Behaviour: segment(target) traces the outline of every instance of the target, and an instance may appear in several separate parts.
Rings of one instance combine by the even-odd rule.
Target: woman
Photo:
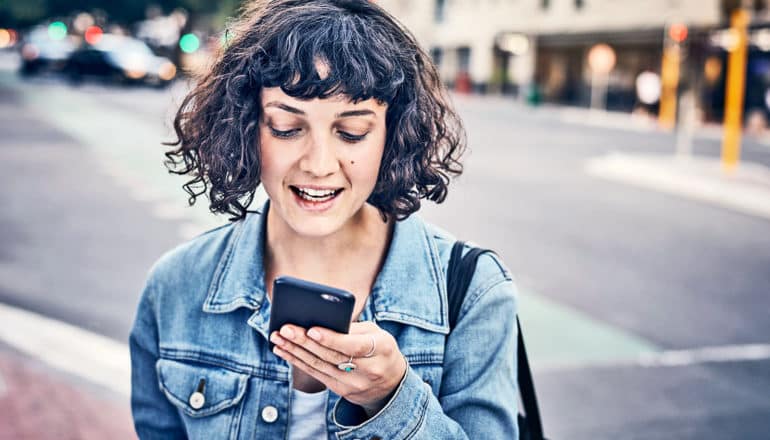
[[[458,159],[464,147],[463,130],[444,93],[434,66],[405,29],[374,3],[358,0],[262,0],[248,6],[229,43],[210,72],[186,98],[176,118],[177,147],[167,154],[171,171],[193,177],[185,186],[192,203],[206,192],[213,212],[230,213],[234,222],[204,234],[163,256],[152,270],[140,302],[130,340],[132,367],[132,410],[139,438],[266,439],[325,438],[354,439],[517,438],[515,290],[509,273],[493,255],[481,258],[454,329],[447,324],[446,268],[454,238],[414,216],[423,198],[442,203],[446,196],[449,177],[462,171]],[[273,280],[283,274],[344,289],[356,296],[349,335],[321,328],[305,329],[290,325],[267,335]],[[259,212],[246,211],[261,183],[270,199]],[[354,363],[352,372],[339,366]]]

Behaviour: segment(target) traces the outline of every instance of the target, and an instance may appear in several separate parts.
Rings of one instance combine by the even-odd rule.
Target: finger
[[[320,371],[288,351],[276,345],[273,350],[274,354],[280,357],[322,383],[328,388],[338,393],[341,382],[336,378]]]
[[[271,341],[296,357],[302,360],[310,366],[318,369],[328,375],[345,378],[345,383],[355,388],[357,385],[355,378],[360,377],[370,380],[380,379],[383,375],[381,366],[375,361],[374,363],[370,362],[371,358],[361,357],[355,359],[356,371],[360,373],[355,376],[344,376],[349,372],[334,371],[339,369],[337,365],[351,361],[350,357],[324,347],[322,349],[335,353],[336,357],[334,361],[329,361],[320,357],[307,348],[297,344],[282,337],[280,333],[274,332],[271,336]],[[309,356],[313,356],[329,363],[331,368],[315,364],[316,360]],[[307,355],[302,351],[303,347],[307,353]]]
[[[280,329],[280,335],[270,336],[274,343],[279,340],[274,338],[282,338],[302,347],[319,358],[332,364],[336,365],[349,360],[349,356],[336,351],[322,345],[308,337],[303,328],[287,325]]]
[[[319,358],[298,345],[287,342],[281,346],[276,347],[292,356],[296,359],[302,361],[304,364],[318,372],[331,377],[336,375],[339,371],[336,366],[329,363]]]
[[[363,357],[370,353],[373,346],[372,337],[376,346],[379,342],[379,332],[373,332],[371,329],[368,333],[346,334],[338,333],[328,329],[317,327],[312,327],[308,333],[308,336],[316,341],[320,344],[344,355],[355,357]]]
[[[346,395],[352,392],[360,392],[369,389],[368,381],[362,376],[339,370],[336,365],[333,365],[323,362],[319,365],[319,360],[300,347],[285,340],[285,345],[274,347],[274,353],[293,365],[320,381],[326,386],[339,395]]]
[[[371,321],[361,321],[359,322],[354,322],[350,324],[349,334],[363,334],[370,333],[374,331],[380,330],[380,327],[375,323]]]

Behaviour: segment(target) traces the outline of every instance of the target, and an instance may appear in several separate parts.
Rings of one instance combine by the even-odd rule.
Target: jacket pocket
[[[237,438],[238,426],[242,409],[240,403],[246,392],[249,376],[219,367],[200,363],[191,363],[161,358],[155,363],[160,388],[171,403],[180,409],[187,417],[183,418],[190,438]],[[224,432],[230,435],[224,436]]]

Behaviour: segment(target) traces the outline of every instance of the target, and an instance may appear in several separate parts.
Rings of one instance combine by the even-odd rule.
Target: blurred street
[[[501,97],[455,96],[470,139],[465,173],[453,186],[445,205],[426,204],[420,214],[459,237],[496,250],[512,270],[520,290],[520,310],[548,438],[560,439],[766,439],[770,430],[770,231],[770,141],[744,137],[742,160],[749,164],[730,180],[713,171],[722,140],[718,126],[697,131],[694,146],[695,163],[683,165],[673,159],[676,134],[659,132],[652,123],[629,116],[545,106],[533,108]],[[182,80],[165,89],[72,85],[50,76],[24,80],[15,74],[16,55],[0,52],[0,201],[0,407],[10,407],[27,388],[12,381],[35,381],[32,372],[48,367],[55,375],[49,386],[80,390],[84,408],[97,399],[127,411],[127,337],[147,269],[165,250],[227,220],[209,214],[205,205],[187,208],[182,178],[164,172],[162,141],[172,140],[169,120],[186,89]],[[4,433],[4,415],[0,410],[0,438],[91,438],[75,427],[84,420],[60,421],[66,436],[48,437],[34,426]],[[115,417],[113,438],[130,438],[127,413]],[[35,404],[42,421],[55,403],[42,399]]]

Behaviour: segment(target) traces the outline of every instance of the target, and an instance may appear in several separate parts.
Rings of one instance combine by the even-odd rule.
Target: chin
[[[310,218],[295,218],[294,221],[289,222],[288,226],[298,235],[310,238],[322,238],[332,235],[342,229],[344,222],[340,219],[332,218],[312,217]]]

